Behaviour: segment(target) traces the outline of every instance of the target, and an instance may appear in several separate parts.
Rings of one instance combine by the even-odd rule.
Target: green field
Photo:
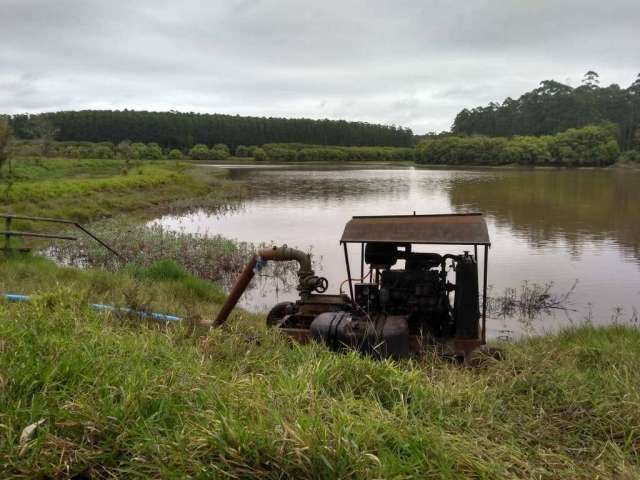
[[[335,355],[319,345],[297,346],[264,327],[264,318],[237,310],[225,328],[211,331],[202,325],[216,314],[225,296],[218,284],[205,280],[196,266],[215,261],[216,255],[243,255],[232,243],[220,239],[199,258],[192,239],[173,238],[172,261],[140,258],[119,268],[65,268],[36,255],[0,254],[0,291],[35,295],[29,303],[0,303],[0,478],[484,478],[639,478],[640,466],[640,331],[633,325],[598,328],[589,324],[556,334],[502,345],[504,360],[487,359],[476,368],[452,364],[430,354],[420,360],[379,362],[356,354]],[[216,207],[246,195],[243,187],[208,168],[160,161],[128,168],[119,160],[24,160],[15,164],[16,180],[9,190],[2,209],[14,213],[60,216],[91,222],[112,218],[98,228],[138,221],[186,205]],[[184,316],[183,324],[160,325],[91,310],[87,304],[99,302]],[[40,425],[23,437],[25,427]]]

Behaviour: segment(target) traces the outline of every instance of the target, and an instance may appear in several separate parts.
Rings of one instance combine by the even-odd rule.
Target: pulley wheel
[[[268,327],[275,327],[279,325],[284,318],[286,316],[294,312],[294,304],[291,302],[280,302],[273,307],[269,312],[267,316],[266,322]]]

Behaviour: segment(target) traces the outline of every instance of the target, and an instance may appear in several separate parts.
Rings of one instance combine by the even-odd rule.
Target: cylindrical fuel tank
[[[455,271],[456,277],[454,308],[455,330],[455,334],[456,338],[465,339],[475,339],[479,338],[479,317],[480,319],[479,306],[478,273],[477,263],[471,255],[463,255],[457,259]]]
[[[324,343],[332,350],[339,351],[349,347],[364,353],[383,358],[391,357],[396,358],[403,358],[409,355],[409,332],[407,320],[402,316],[381,317],[373,321],[367,317],[356,317],[350,312],[340,311],[342,312],[327,312],[317,315],[311,324],[310,328],[313,338]]]

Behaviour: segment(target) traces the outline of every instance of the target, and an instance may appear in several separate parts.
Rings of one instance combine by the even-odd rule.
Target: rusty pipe
[[[299,265],[298,277],[301,286],[303,283],[303,279],[309,277],[313,277],[314,273],[311,267],[311,262],[310,255],[295,249],[285,246],[281,247],[275,247],[259,249],[252,257],[243,270],[238,278],[216,318],[213,325],[218,327],[224,323],[246,289],[253,277],[257,268],[260,268],[259,262],[268,260],[279,261],[297,261]]]

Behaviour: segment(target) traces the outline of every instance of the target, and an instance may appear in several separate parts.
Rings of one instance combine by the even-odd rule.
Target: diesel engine
[[[320,295],[309,293],[298,302],[278,304],[268,315],[268,324],[285,328],[310,329],[312,337],[323,342],[333,349],[353,348],[376,356],[401,358],[410,354],[412,338],[428,343],[445,342],[449,339],[478,339],[479,306],[477,265],[474,257],[466,252],[461,255],[413,252],[410,245],[370,243],[365,246],[365,262],[369,268],[369,281],[355,284],[353,288],[354,303],[343,295]],[[393,268],[400,260],[404,260],[404,268]],[[448,271],[453,271],[454,283],[449,282]]]

